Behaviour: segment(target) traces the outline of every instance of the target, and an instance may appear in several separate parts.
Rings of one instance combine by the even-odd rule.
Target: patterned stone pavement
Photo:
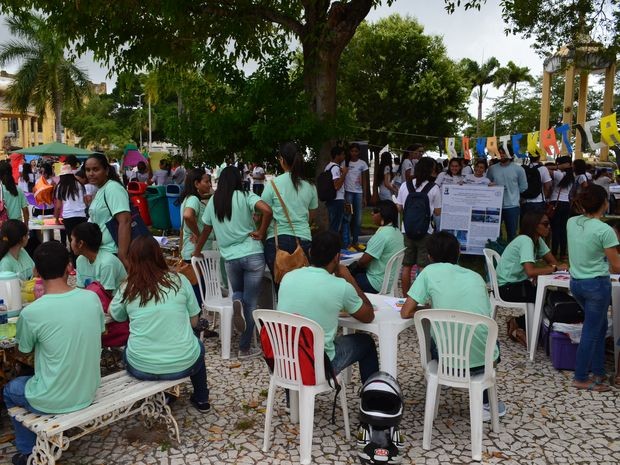
[[[261,452],[268,373],[264,362],[259,358],[239,363],[235,360],[223,361],[218,357],[219,345],[215,339],[209,339],[206,344],[212,411],[205,415],[197,412],[188,402],[191,385],[185,386],[183,396],[171,406],[181,428],[181,445],[171,442],[161,428],[145,431],[138,417],[126,420],[72,443],[59,462],[63,465],[159,464],[163,465],[232,464],[264,464],[285,465],[299,463],[297,429],[284,413],[284,396],[281,391],[274,420],[273,443],[270,452]],[[575,390],[570,387],[571,372],[557,372],[541,349],[534,364],[526,360],[526,350],[505,338],[505,313],[500,315],[501,364],[497,368],[500,398],[507,404],[508,412],[501,420],[501,432],[495,435],[485,423],[482,464],[620,464],[619,390],[601,394]],[[463,464],[471,462],[468,397],[465,392],[444,389],[433,433],[432,450],[426,452],[421,448],[425,390],[414,327],[401,334],[399,345],[399,380],[404,392],[406,409],[401,426],[407,441],[403,463],[432,465],[443,464]],[[342,416],[337,410],[336,425],[330,423],[332,394],[317,397],[313,446],[313,463],[339,465],[357,463],[355,441],[344,439]],[[357,427],[359,376],[355,368],[352,383],[347,389],[352,427]],[[8,463],[14,450],[13,445],[0,446],[0,464]]]

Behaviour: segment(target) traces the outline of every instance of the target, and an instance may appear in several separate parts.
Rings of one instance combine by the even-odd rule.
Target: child
[[[13,219],[9,219],[4,223],[0,229],[0,271],[8,271],[16,273],[21,280],[27,280],[32,279],[33,275],[34,263],[24,248],[28,242],[28,229],[25,223],[19,220]]]

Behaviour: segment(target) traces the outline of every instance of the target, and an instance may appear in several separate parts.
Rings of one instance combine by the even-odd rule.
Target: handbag
[[[559,187],[558,190],[558,194],[555,202],[551,204],[551,202],[546,205],[545,215],[551,220],[554,216],[556,212],[558,201],[559,203],[559,198],[561,189]]]
[[[288,252],[279,248],[277,226],[277,221],[274,220],[274,231],[276,251],[274,266],[274,279],[275,283],[279,284],[287,272],[309,265],[307,258],[301,246],[299,239],[295,236],[297,244],[295,250],[291,253]],[[271,183],[282,207],[293,234],[295,234],[294,228],[289,215],[288,210],[275,184],[272,179]]]
[[[131,219],[130,224],[130,241],[142,236],[147,236],[151,237],[152,235],[149,229],[145,224],[140,215],[138,208],[133,203],[129,202]],[[112,217],[105,225],[115,244],[118,246],[118,222],[112,213],[107,202],[106,196],[104,191],[104,202]]]
[[[4,187],[1,183],[0,186],[0,226],[9,219],[8,212],[4,198],[3,191],[4,193]]]

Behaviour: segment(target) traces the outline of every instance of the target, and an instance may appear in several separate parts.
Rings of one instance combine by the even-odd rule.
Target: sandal
[[[609,385],[598,383],[594,381],[589,384],[585,385],[579,385],[574,381],[573,380],[573,385],[576,389],[592,391],[593,392],[607,392],[611,390],[611,388]]]
[[[525,330],[519,328],[515,330],[515,335],[516,341],[520,343],[523,347],[527,348],[527,336]]]
[[[592,375],[591,381],[598,384],[602,384],[609,383],[610,381],[610,377],[607,375],[594,375],[593,377]]]

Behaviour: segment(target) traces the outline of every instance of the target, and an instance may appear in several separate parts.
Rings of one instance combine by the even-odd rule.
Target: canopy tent
[[[65,144],[57,142],[50,142],[52,143],[25,148],[15,151],[15,153],[30,155],[55,155],[59,156],[64,155],[90,155],[94,153],[92,151],[75,147],[69,146]]]
[[[147,163],[148,162],[144,155],[140,152],[135,144],[126,144],[124,151],[124,155],[122,163],[122,167],[128,166],[132,167],[137,165],[140,161]]]

